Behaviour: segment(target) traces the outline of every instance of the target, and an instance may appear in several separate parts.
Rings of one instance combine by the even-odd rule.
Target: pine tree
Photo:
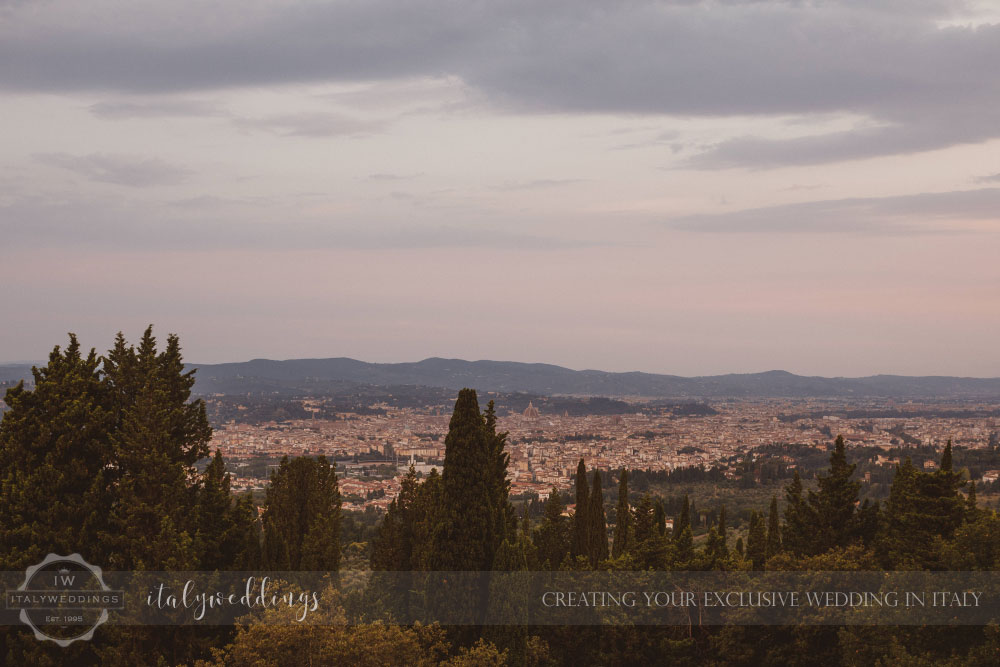
[[[108,548],[94,539],[98,535],[110,532],[106,522],[112,499],[108,492],[108,468],[113,458],[108,442],[114,427],[114,417],[108,395],[99,375],[99,360],[94,350],[83,357],[76,337],[70,333],[70,342],[64,352],[55,346],[45,367],[32,369],[35,389],[27,390],[22,382],[6,392],[5,401],[10,408],[0,420],[0,569],[20,570],[39,561],[49,552],[64,553],[80,552],[89,562],[103,562]]]
[[[114,501],[109,515],[111,548],[106,561],[109,566],[124,569],[196,569],[200,563],[194,538],[198,529],[197,496],[190,487],[195,462],[208,455],[208,445],[211,435],[203,400],[188,401],[194,382],[193,371],[184,372],[177,336],[169,335],[164,352],[159,352],[150,326],[144,333],[137,347],[127,346],[122,335],[118,335],[113,349],[102,360],[105,386],[113,398],[116,426],[112,436]]]
[[[586,467],[583,459],[581,458],[577,468],[575,486],[576,490],[575,499],[575,511],[573,525],[572,557],[587,556],[590,552],[589,524],[590,520],[589,505],[589,489],[587,479]]]
[[[816,528],[812,553],[823,553],[832,548],[848,546],[857,536],[858,530],[856,508],[860,484],[851,479],[857,464],[847,464],[845,443],[842,436],[838,436],[830,461],[829,474],[817,476],[818,491],[809,491],[808,500],[811,510],[811,517],[814,521]]]
[[[618,501],[616,509],[616,523],[613,538],[612,557],[618,558],[629,549],[630,512],[628,498],[628,471],[623,468],[620,476],[618,492]]]
[[[590,519],[588,531],[590,542],[588,556],[592,566],[596,566],[599,562],[608,558],[609,554],[607,534],[606,518],[604,509],[601,476],[599,470],[594,470],[589,502],[589,511]]]

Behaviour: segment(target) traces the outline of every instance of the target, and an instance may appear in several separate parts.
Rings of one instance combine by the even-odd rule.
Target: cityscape
[[[586,459],[591,467],[608,472],[627,470],[667,471],[689,467],[718,467],[732,477],[741,459],[763,446],[801,446],[826,451],[835,437],[841,434],[849,447],[879,448],[886,453],[875,461],[889,469],[901,463],[890,451],[922,446],[941,450],[949,440],[956,448],[985,450],[996,446],[1000,435],[1000,403],[905,403],[867,401],[860,403],[788,400],[732,401],[698,404],[706,414],[674,416],[668,409],[650,409],[637,399],[634,414],[574,416],[542,413],[531,404],[521,413],[500,414],[497,427],[508,433],[509,473],[512,497],[533,495],[544,502],[552,488],[569,491],[580,458]],[[265,460],[273,468],[282,456],[324,455],[338,462],[341,490],[345,497],[345,509],[362,510],[370,506],[384,511],[399,492],[399,481],[412,464],[423,475],[443,463],[449,416],[448,407],[395,409],[375,403],[369,407],[382,413],[374,415],[346,413],[333,420],[306,419],[252,424],[229,421],[216,427],[211,446],[222,453],[233,472],[233,490],[264,489],[269,467],[254,464]],[[998,470],[984,470],[976,482],[996,482]],[[302,399],[306,410],[320,410],[322,399]],[[794,458],[783,457],[794,468]],[[937,464],[927,459],[928,470]]]

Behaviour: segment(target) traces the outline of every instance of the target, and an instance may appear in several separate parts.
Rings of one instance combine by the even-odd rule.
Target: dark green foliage
[[[690,529],[690,503],[689,498],[686,494],[683,500],[683,504],[680,513],[675,519],[673,529],[674,539],[675,543],[680,537],[680,533],[686,528]]]
[[[509,454],[505,451],[508,433],[495,431],[497,422],[494,401],[490,400],[484,413],[485,429],[491,463],[490,479],[491,483],[491,497],[495,522],[493,533],[496,547],[509,537],[513,540],[517,527],[517,521],[514,510],[509,501],[510,481],[507,476]]]
[[[768,514],[765,553],[765,560],[769,559],[778,553],[781,548],[781,543],[778,511],[777,498],[772,496]]]
[[[606,517],[604,507],[601,477],[599,470],[594,470],[588,508],[589,524],[588,530],[589,544],[588,558],[593,566],[609,557]]]
[[[572,557],[587,556],[590,548],[589,525],[590,518],[587,509],[589,505],[589,489],[587,480],[586,467],[583,459],[581,459],[577,468],[575,484],[575,510],[573,526]]]
[[[908,458],[898,469],[891,488],[884,515],[884,529],[877,541],[877,547],[886,565],[935,569],[944,568],[935,538],[950,539],[967,517],[968,507],[967,500],[958,492],[964,484],[960,475],[950,470],[950,441],[943,455],[941,469],[934,472],[919,472]]]
[[[264,566],[269,569],[280,570],[333,571],[338,570],[340,558],[340,534],[341,500],[334,468],[324,456],[316,458],[300,457],[290,460],[286,456],[272,475],[266,496],[263,519],[264,529]]]
[[[612,557],[617,558],[623,554],[628,549],[631,518],[628,499],[628,473],[626,469],[622,469],[620,476],[618,492],[618,501],[616,509],[616,523],[613,536]]]
[[[830,458],[830,468],[827,474],[817,476],[818,491],[808,491],[808,501],[811,509],[810,516],[815,526],[809,549],[813,553],[822,553],[836,546],[845,546],[857,537],[858,530],[856,508],[860,484],[851,479],[857,464],[848,464],[843,437],[838,435],[833,453]]]
[[[750,526],[746,543],[746,557],[750,560],[753,565],[754,569],[763,569],[763,566],[767,559],[767,544],[766,525],[764,516],[757,512],[753,512],[750,521]]]
[[[435,530],[435,541],[431,566],[438,571],[482,571],[491,569],[496,551],[505,532],[511,525],[513,514],[507,501],[506,456],[501,450],[504,438],[495,434],[495,420],[488,426],[486,417],[480,413],[476,392],[470,388],[459,391],[445,443],[446,448],[443,478],[443,497],[441,522]]]
[[[539,566],[546,570],[558,570],[569,551],[570,541],[570,535],[567,517],[563,515],[566,507],[561,495],[557,489],[553,488],[546,502],[544,515],[541,525],[535,530],[534,543],[537,552],[536,556]]]
[[[662,501],[658,496],[654,505],[654,522],[657,531],[660,536],[666,536],[666,515]]]
[[[720,510],[718,521],[718,526],[717,530],[719,535],[720,542],[724,550],[727,549],[727,518],[725,505],[723,505]]]
[[[811,507],[805,502],[802,483],[798,470],[796,470],[791,483],[785,488],[786,500],[784,515],[784,524],[782,528],[782,541],[786,549],[797,555],[802,555],[811,552],[814,526]]]
[[[260,529],[256,507],[249,492],[235,500],[230,489],[230,475],[225,472],[225,464],[220,453],[216,452],[212,461],[205,470],[196,508],[198,525],[195,540],[199,568],[204,570],[223,569],[247,570],[259,567],[261,554],[260,541]]]
[[[110,395],[99,371],[99,360],[94,350],[82,357],[76,336],[70,335],[70,343],[64,352],[57,346],[50,355],[48,366],[33,369],[35,388],[29,391],[21,383],[6,392],[5,401],[10,408],[0,423],[0,566],[5,570],[19,570],[41,560],[48,552],[65,553],[79,552],[92,562],[100,562],[107,552],[107,546],[94,540],[96,533],[108,533],[107,515],[113,500],[105,470],[112,460],[109,439],[115,428],[115,416]]]

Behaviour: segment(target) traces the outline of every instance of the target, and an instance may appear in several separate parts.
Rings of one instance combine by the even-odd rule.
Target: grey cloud
[[[938,21],[953,17],[965,3],[927,0],[704,2],[631,1],[612,5],[574,0],[447,3],[430,1],[350,0],[336,3],[278,2],[216,4],[210,11],[200,2],[112,5],[95,0],[83,9],[76,3],[55,1],[28,12],[14,7],[0,29],[0,88],[37,91],[108,90],[155,93],[306,82],[349,82],[427,77],[456,77],[498,107],[524,111],[583,113],[599,112],[706,116],[847,113],[868,117],[881,127],[785,141],[772,141],[751,137],[725,142],[692,159],[687,165],[702,168],[807,164],[927,150],[1000,136],[1000,123],[988,114],[967,111],[1000,108],[1000,79],[994,72],[1000,57],[1000,25],[939,28]],[[287,119],[283,132],[310,136],[343,133],[339,120]],[[105,12],[116,9],[113,21]]]
[[[931,117],[886,127],[866,128],[791,139],[771,140],[749,137],[739,138],[723,142],[689,158],[681,165],[696,168],[754,167],[761,168],[795,165],[804,166],[898,154],[908,154],[961,144],[982,142],[1000,134],[1000,118],[991,112],[979,114],[957,113],[949,117],[937,118]]]
[[[36,155],[36,159],[41,163],[70,170],[90,180],[134,187],[142,187],[175,184],[184,181],[191,171],[175,166],[156,158],[113,154],[73,155],[62,153]]]
[[[402,224],[391,220],[365,221],[345,221],[311,218],[297,215],[294,209],[266,201],[213,198],[210,203],[182,200],[155,202],[117,198],[113,200],[62,193],[50,193],[45,195],[20,198],[8,203],[0,202],[0,236],[5,250],[89,246],[112,252],[145,249],[198,251],[244,249],[294,250],[311,249],[353,249],[357,250],[459,248],[492,248],[545,251],[596,245],[588,241],[512,231],[503,228],[502,224],[455,226],[433,222]]]
[[[992,182],[1000,182],[1000,172],[994,174],[981,177],[977,179],[977,182],[985,183]]]
[[[856,198],[815,201],[713,214],[678,217],[665,222],[669,228],[688,231],[712,233],[843,233],[906,234],[966,232],[968,221],[1000,222],[1000,188],[984,188],[975,190],[932,193],[876,198]]]
[[[229,114],[210,102],[190,100],[159,100],[157,101],[131,102],[127,101],[102,102],[91,105],[88,110],[96,116],[105,119],[113,120],[133,118],[185,117],[224,116]]]
[[[321,113],[308,113],[276,115],[253,119],[238,119],[233,122],[240,128],[270,131],[287,136],[318,137],[343,135],[348,136],[367,134],[382,130],[385,126],[384,121],[358,118],[336,113]]]

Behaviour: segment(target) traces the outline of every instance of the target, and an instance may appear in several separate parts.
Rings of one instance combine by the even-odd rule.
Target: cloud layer
[[[690,160],[689,166],[704,168],[808,164],[923,151],[1000,136],[1000,81],[994,65],[1000,61],[1000,24],[965,26],[941,23],[967,10],[966,3],[901,0],[785,2],[648,2],[606,3],[559,0],[552,2],[465,2],[354,0],[333,3],[291,2],[156,3],[136,2],[125,6],[96,0],[87,4],[59,1],[8,6],[0,27],[0,87],[20,91],[122,91],[143,94],[311,82],[344,82],[415,77],[456,77],[480,92],[496,107],[525,111],[589,113],[601,112],[703,116],[848,113],[871,119],[861,128],[792,140],[746,137],[723,142]],[[291,133],[328,134],[344,132],[345,120],[285,119]],[[97,114],[157,113],[139,104],[131,108],[97,107]],[[159,113],[184,113],[181,108],[160,108]]]

